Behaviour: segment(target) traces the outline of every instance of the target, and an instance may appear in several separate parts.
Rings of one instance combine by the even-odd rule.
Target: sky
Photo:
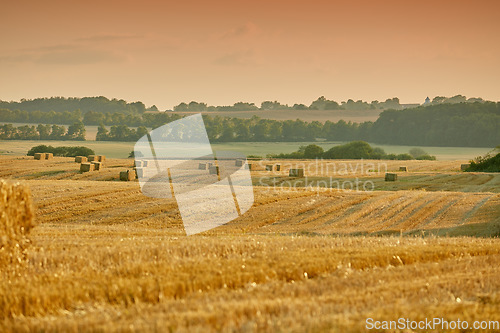
[[[321,95],[339,102],[349,99],[371,101],[399,97],[402,103],[422,103],[426,97],[462,95],[500,101],[500,34],[500,1],[425,0],[415,1],[390,0],[352,1],[238,0],[186,1],[52,1],[19,1],[2,2],[0,16],[0,99],[8,101],[29,98],[58,96],[71,97],[98,96],[144,102],[148,106],[155,104],[161,109],[170,109],[181,102],[197,101],[215,105],[231,105],[239,101],[260,103],[265,100],[275,100],[292,105],[296,103],[309,104]]]

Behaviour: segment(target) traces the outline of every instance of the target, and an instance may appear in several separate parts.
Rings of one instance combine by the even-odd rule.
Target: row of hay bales
[[[385,181],[397,181],[398,175],[399,174],[393,173],[386,173],[385,176]],[[407,166],[400,166],[399,169],[400,172],[408,172],[409,170]]]
[[[279,164],[274,164],[272,165],[266,165],[265,170],[268,171],[281,171],[281,165]]]
[[[34,155],[34,159],[37,160],[48,160],[53,158],[53,153],[35,153]]]
[[[199,163],[198,168],[200,170],[208,170],[210,174],[213,174],[220,175],[220,171],[219,166],[215,165],[215,163],[211,162],[206,162],[204,163]],[[236,159],[238,160],[235,160],[235,166],[240,167],[241,167],[245,165],[245,160],[240,159]],[[250,170],[252,170],[252,164],[246,164],[246,168]]]
[[[84,156],[77,156],[75,157],[75,161],[76,163],[80,163],[80,172],[100,171],[104,166],[105,156],[103,155],[89,155],[88,157]]]
[[[397,181],[398,175],[399,174],[393,173],[386,173],[385,176],[385,181]],[[400,172],[408,172],[409,170],[407,166],[400,166],[399,169]]]
[[[220,175],[220,171],[219,166],[216,166],[215,163],[211,162],[206,162],[208,163],[199,163],[198,168],[200,170],[208,170],[209,172],[209,174],[213,174]]]
[[[92,161],[94,162],[85,162],[80,164],[80,172],[82,172],[99,171],[104,168],[102,162],[96,162]]]
[[[385,181],[397,181],[398,175],[395,173],[386,173],[385,176]],[[462,172],[469,168],[470,164],[461,164],[460,168]],[[407,166],[402,166],[398,168],[400,172],[408,172],[409,170]]]
[[[146,160],[135,160],[132,170],[128,170],[122,171],[120,172],[119,177],[120,181],[132,181],[139,178],[140,177],[142,177],[144,168],[148,167],[151,162],[152,161]]]
[[[26,248],[30,245],[29,232],[35,226],[34,221],[34,216],[35,212],[33,206],[29,187],[18,183],[13,183],[0,180],[0,267],[7,264],[18,263],[22,261],[26,256]]]
[[[136,161],[137,169],[137,173],[132,176],[127,172],[120,173],[120,180],[130,180],[134,179],[139,176],[142,170],[141,167],[146,167],[148,161]],[[220,170],[218,166],[211,162],[205,163],[199,163],[198,169],[203,170],[209,170],[209,173],[218,175],[220,174]],[[289,177],[304,177],[304,169],[289,169]],[[399,176],[395,173],[385,173],[385,181],[396,181]],[[266,165],[265,170],[268,171],[281,171],[281,165],[277,164],[272,165]],[[399,172],[409,172],[409,168],[406,166],[399,166]],[[236,166],[244,166],[244,160],[236,160],[235,163]],[[462,164],[460,169],[464,170],[468,168],[470,164]],[[252,170],[252,164],[250,163],[246,165],[249,170]]]
[[[93,162],[101,162],[101,163],[105,161],[105,156],[103,155],[89,155],[88,157],[84,156],[77,156],[75,157],[75,161],[76,163]]]

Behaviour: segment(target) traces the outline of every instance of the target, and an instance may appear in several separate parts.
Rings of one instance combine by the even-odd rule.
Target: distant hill
[[[210,106],[205,103],[193,101],[187,103],[183,102],[173,107],[173,111],[177,113],[211,112],[215,114],[234,113],[230,116],[246,118],[248,113],[257,112],[262,112],[261,117],[266,118],[266,113],[276,112],[281,113],[289,112],[301,115],[300,111],[364,111],[374,113],[385,110],[399,110],[420,107],[419,103],[407,104],[400,104],[399,97],[389,98],[382,102],[376,100],[371,102],[350,99],[339,103],[320,96],[309,105],[297,104],[291,106],[275,101],[263,101],[259,108],[255,103],[243,102],[237,102],[233,105],[223,106]],[[15,110],[31,112],[37,111],[44,112],[54,111],[59,112],[73,112],[79,110],[82,115],[90,111],[101,113],[111,113],[142,114],[149,111],[158,112],[158,108],[154,105],[148,108],[141,101],[129,102],[122,99],[109,99],[103,96],[95,97],[54,97],[30,99],[22,99],[18,101],[6,101],[0,100],[0,109],[15,111]],[[483,103],[488,102],[480,98],[467,98],[461,94],[451,97],[436,96],[433,100],[421,106],[433,106],[445,104],[474,103]],[[276,120],[290,119],[288,116],[279,115]],[[326,116],[320,115],[321,121]]]
[[[125,113],[139,114],[143,113],[147,110],[143,102],[136,102],[128,103],[122,99],[109,99],[100,95],[99,97],[85,97],[81,98],[73,97],[68,98],[62,97],[38,98],[34,99],[22,99],[18,102],[14,101],[9,102],[0,100],[0,109],[28,111],[40,111],[45,112],[54,111],[59,112],[80,110],[83,113],[90,111],[105,113],[112,113],[116,112]]]

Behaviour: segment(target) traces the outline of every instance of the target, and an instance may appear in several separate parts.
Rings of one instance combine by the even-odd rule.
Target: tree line
[[[88,111],[83,114],[81,110],[67,111],[44,111],[34,110],[36,111],[0,109],[0,122],[7,123],[12,123],[55,124],[68,125],[77,122],[81,122],[85,125],[98,125],[103,124],[107,126],[118,125],[155,127],[155,125],[167,123],[182,118],[179,114],[162,112],[141,114],[117,112],[106,112]]]
[[[208,136],[212,142],[269,142],[292,141],[313,141],[320,139],[331,141],[355,141],[359,140],[383,144],[431,146],[494,147],[500,143],[500,103],[490,102],[464,102],[455,104],[443,103],[400,110],[384,110],[375,122],[354,123],[341,120],[337,122],[327,121],[323,123],[318,121],[306,122],[300,119],[280,121],[260,118],[256,116],[248,119],[203,115]],[[134,141],[152,129],[182,118],[179,114],[171,113],[149,113],[141,114],[100,113],[93,111],[84,114],[81,120],[72,125],[99,125],[97,140]],[[12,125],[1,130],[0,138],[16,139],[40,137],[53,139],[61,137],[56,127],[45,125],[51,128],[50,135],[42,129],[42,133],[33,126],[23,126],[14,133]],[[79,135],[71,134],[67,138],[82,137],[80,129]],[[5,121],[1,116],[7,114],[0,111],[0,121]],[[105,128],[111,124],[111,129]]]
[[[84,124],[80,122],[77,122],[67,128],[65,126],[37,124],[37,126],[31,125],[33,126],[25,125],[16,127],[11,124],[0,125],[0,140],[71,140],[84,141],[85,139],[86,130]]]
[[[17,111],[14,116],[0,113],[0,121],[40,123],[49,123],[70,124],[78,120],[83,121],[82,116],[92,111],[98,113],[109,114],[117,114],[142,115],[148,111],[158,112],[158,108],[154,105],[148,108],[141,101],[129,102],[122,99],[109,99],[103,96],[85,97],[81,98],[75,97],[66,98],[62,97],[39,98],[33,99],[22,99],[18,102],[0,100],[0,110]],[[261,102],[259,106],[250,102],[237,102],[232,105],[222,106],[210,106],[203,102],[192,101],[188,103],[183,102],[175,106],[173,111],[184,112],[217,111],[241,111],[264,110],[351,110],[400,109],[404,108],[397,97],[389,98],[384,101],[375,100],[370,102],[350,99],[346,101],[339,102],[320,96],[308,105],[297,103],[291,105],[269,100]],[[451,97],[437,96],[427,105],[485,102],[482,98],[467,98],[461,94]],[[123,119],[114,119],[119,116],[114,115],[112,118],[104,117],[93,123],[83,122],[87,125],[95,125],[103,122],[107,125],[116,125],[125,124],[131,126],[131,123],[117,123]],[[7,116],[15,117],[15,119],[2,119]]]
[[[317,139],[323,139],[329,141],[355,141],[359,140],[382,144],[430,146],[487,147],[495,147],[500,141],[500,103],[489,102],[477,103],[442,104],[401,110],[389,110],[383,111],[375,122],[354,123],[341,120],[337,122],[326,121],[324,124],[318,121],[306,122],[300,119],[283,121],[264,119],[255,116],[249,119],[245,119],[203,115],[208,137],[213,142],[252,142],[313,141]],[[163,122],[159,122],[152,127],[162,126]],[[128,132],[121,128],[121,132]]]
[[[476,157],[475,159],[470,161],[470,166],[464,171],[469,172],[500,172],[500,145],[494,149],[483,156]]]
[[[192,101],[188,103],[183,102],[173,107],[173,110],[177,112],[191,112],[214,111],[241,111],[264,110],[365,110],[386,109],[390,108],[395,109],[401,109],[402,107],[397,97],[388,99],[384,102],[380,102],[376,100],[370,103],[360,100],[355,101],[351,99],[339,103],[333,100],[329,100],[323,96],[321,96],[308,105],[295,103],[291,107],[287,104],[283,104],[277,101],[262,101],[259,108],[255,103],[243,102],[238,102],[232,105],[224,106],[210,106],[203,102]]]
[[[99,96],[97,97],[85,97],[81,98],[73,97],[68,98],[60,97],[41,98],[31,99],[21,99],[19,102],[15,101],[4,101],[0,100],[0,109],[31,111],[51,112],[49,111],[61,112],[73,110],[79,110],[83,113],[90,111],[96,111],[106,113],[120,112],[125,113],[143,113],[146,111],[159,111],[154,105],[147,109],[141,101],[129,103],[122,99],[109,99],[103,96]]]
[[[396,97],[387,99],[382,102],[375,100],[370,102],[359,100],[348,99],[339,103],[336,101],[327,99],[322,95],[308,105],[302,104],[294,104],[290,106],[287,104],[283,104],[277,101],[262,101],[259,108],[255,103],[242,102],[238,102],[230,106],[210,106],[203,102],[192,101],[188,103],[183,102],[173,107],[176,112],[228,111],[241,111],[264,110],[378,110],[393,109],[398,110],[403,109],[404,105],[400,104],[400,100]],[[467,98],[462,95],[457,95],[452,97],[436,96],[428,105],[465,103],[486,102],[481,98]]]
[[[80,156],[84,156],[95,155],[95,151],[87,147],[81,146],[66,146],[56,147],[44,145],[40,145],[33,147],[27,152],[27,156],[33,156],[37,153],[51,153],[55,156],[70,157]]]
[[[377,121],[372,124],[369,133],[368,141],[384,144],[431,146],[485,147],[496,147],[500,142],[500,103],[489,102],[477,103],[441,104],[398,111],[392,110],[387,110],[381,113]]]
[[[104,125],[100,125],[97,132],[96,137],[96,141],[136,141],[145,135],[149,132],[147,128],[143,126],[141,126],[136,129],[132,129],[125,125],[112,126],[109,131]]]
[[[318,159],[322,158],[327,159],[370,159],[403,160],[411,160],[415,159],[420,160],[436,160],[436,157],[430,155],[420,148],[414,148],[410,149],[409,153],[395,154],[388,154],[381,148],[374,148],[364,141],[354,141],[346,144],[332,147],[326,151],[320,146],[313,144],[306,146],[301,146],[299,150],[291,153],[270,154],[266,157],[272,158],[285,159]]]

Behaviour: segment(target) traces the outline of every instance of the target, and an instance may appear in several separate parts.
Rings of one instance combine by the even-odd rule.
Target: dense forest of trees
[[[408,109],[399,111],[389,110],[382,112],[376,122],[371,125],[369,136],[369,141],[384,144],[416,145],[423,146],[448,146],[471,147],[496,147],[500,142],[500,103],[486,102],[480,103],[440,104],[412,109]]]
[[[313,141],[320,139],[331,141],[353,141],[360,140],[382,144],[434,146],[494,147],[500,143],[500,103],[479,101],[471,102],[460,95],[448,99],[437,97],[427,106],[397,110],[391,109],[382,111],[376,122],[353,123],[341,120],[337,122],[327,121],[323,123],[316,121],[306,122],[299,119],[282,121],[263,119],[255,116],[250,119],[245,119],[203,115],[208,134],[212,142],[255,141],[269,142],[278,141]],[[12,125],[4,125],[0,131],[0,139],[21,139],[25,138],[56,139],[64,138],[71,139],[82,139],[82,125],[100,125],[97,140],[133,141],[145,134],[148,130],[182,118],[179,114],[168,112],[134,113],[86,111],[25,111],[0,109],[0,122],[7,123],[11,122],[61,124],[72,124],[67,134],[60,134],[60,126],[22,126],[14,129]],[[333,102],[320,98],[312,103],[317,108],[326,108],[325,104]],[[261,105],[266,108],[280,107],[272,103]],[[393,99],[392,103],[400,102]],[[50,128],[49,132],[43,128]],[[451,99],[454,104],[448,103]]]

